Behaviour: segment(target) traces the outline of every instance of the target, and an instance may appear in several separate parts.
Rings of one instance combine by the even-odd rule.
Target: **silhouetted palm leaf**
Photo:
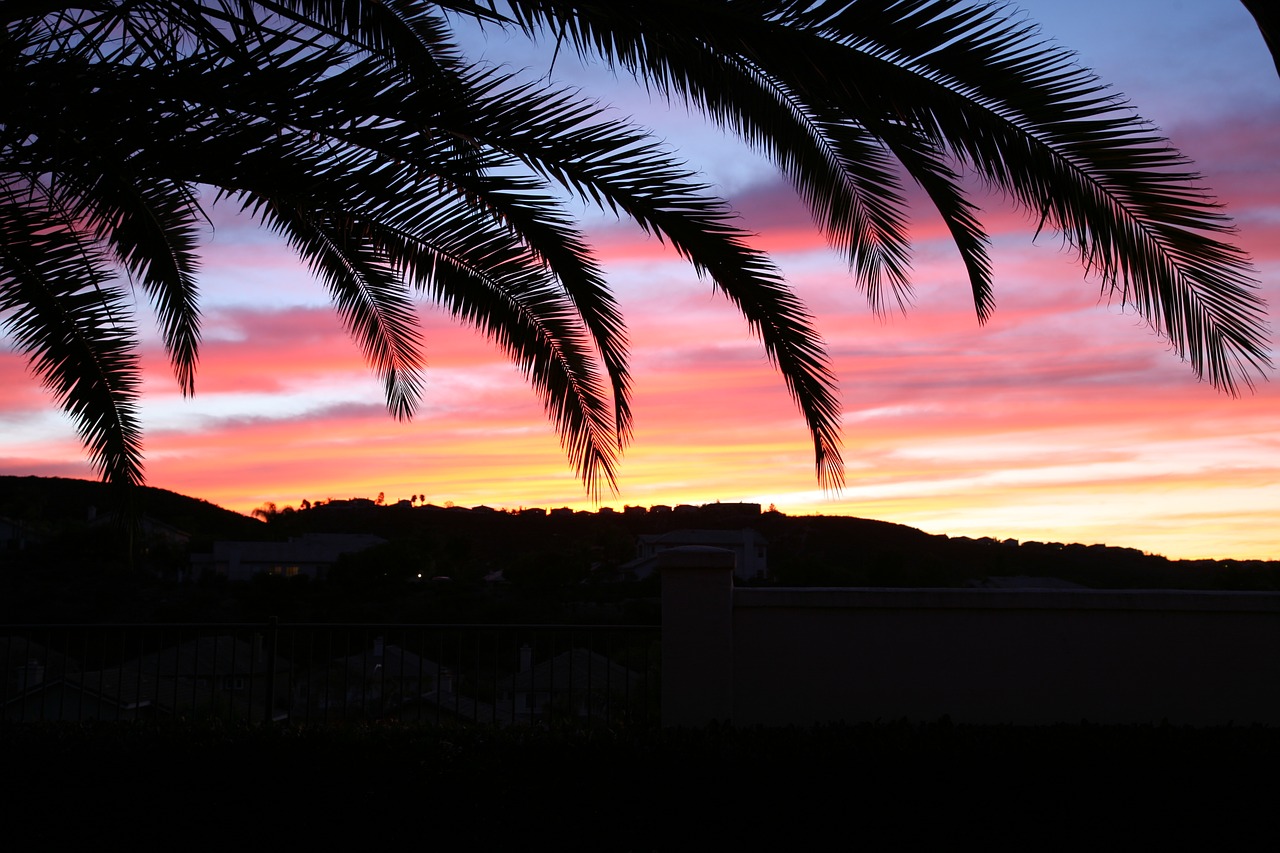
[[[928,193],[954,235],[969,273],[980,320],[992,309],[992,273],[977,210],[960,192],[959,177],[969,170],[1025,208],[1038,224],[1058,231],[1107,290],[1137,309],[1199,376],[1232,393],[1268,367],[1260,302],[1247,257],[1222,239],[1232,228],[1182,156],[1086,70],[1075,65],[1070,51],[1040,39],[1036,29],[999,4],[940,0],[855,0],[692,3],[658,0],[643,5],[510,0],[511,14],[531,36],[548,35],[629,70],[662,92],[683,97],[773,156],[794,182],[832,241],[849,253],[853,271],[876,307],[883,306],[885,285],[906,300],[906,227],[895,177],[882,158],[888,151]]]
[[[122,270],[153,302],[179,385],[190,393],[199,352],[198,253],[201,187],[212,187],[285,237],[327,287],[345,324],[382,380],[394,415],[410,416],[424,387],[414,294],[421,294],[494,340],[534,384],[576,470],[592,493],[615,482],[616,453],[631,433],[625,328],[606,281],[560,200],[564,190],[627,217],[673,246],[737,306],[778,367],[811,429],[819,479],[830,487],[842,480],[835,384],[811,318],[768,260],[748,246],[728,207],[646,134],[575,95],[470,65],[454,43],[448,13],[551,38],[630,71],[660,92],[685,99],[774,158],[789,177],[877,310],[908,302],[910,245],[902,173],[922,186],[948,226],[966,264],[980,320],[992,311],[992,271],[979,209],[966,196],[966,176],[975,175],[1023,207],[1040,227],[1057,230],[1109,290],[1137,309],[1201,375],[1230,392],[1267,366],[1260,307],[1247,259],[1223,239],[1231,229],[1181,156],[1057,47],[999,6],[943,0],[738,0],[629,3],[307,0],[30,0],[1,5],[0,70],[8,88],[0,121],[0,308],[16,342],[74,420],[102,476],[125,483],[141,479],[135,340],[115,277]]]
[[[1254,18],[1272,56],[1277,69],[1277,73],[1280,74],[1280,8],[1268,0],[1242,0],[1242,3]]]
[[[135,402],[139,381],[136,344],[128,323],[128,300],[100,271],[106,265],[94,246],[86,246],[74,233],[74,222],[63,213],[74,203],[53,193],[42,194],[6,182],[0,183],[0,245],[4,245],[4,263],[0,281],[0,308],[19,348],[29,354],[33,369],[72,419],[86,443],[92,462],[106,479],[122,484],[140,481],[142,454]]]

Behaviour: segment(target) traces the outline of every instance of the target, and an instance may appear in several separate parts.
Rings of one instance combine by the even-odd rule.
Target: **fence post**
[[[729,723],[733,715],[733,684],[732,609],[735,554],[729,550],[704,546],[685,546],[662,551],[655,555],[662,580],[662,721],[664,726],[701,726],[716,720]]]
[[[276,690],[276,663],[278,647],[278,617],[271,616],[268,623],[266,648],[267,654],[267,690],[265,714],[265,723],[269,725],[274,721],[274,701]]]

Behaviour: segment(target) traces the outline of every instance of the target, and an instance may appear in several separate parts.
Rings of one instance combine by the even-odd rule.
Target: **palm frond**
[[[154,305],[169,358],[184,395],[193,394],[200,338],[195,230],[200,220],[200,209],[189,186],[164,180],[141,179],[108,185],[105,179],[95,187],[78,188],[82,203],[92,198],[93,207],[86,219],[100,241],[114,248],[117,261],[141,286]]]
[[[956,179],[962,169],[972,169],[1074,245],[1086,270],[1098,274],[1105,288],[1139,311],[1200,376],[1232,394],[1269,368],[1261,304],[1248,258],[1221,238],[1230,234],[1229,224],[1182,156],[1061,48],[1042,42],[1035,29],[1002,4],[936,0],[821,0],[815,3],[749,2],[701,6],[699,15],[680,14],[676,3],[652,2],[643,9],[534,0],[512,0],[516,18],[528,33],[552,32],[587,53],[630,70],[658,89],[680,95],[734,130],[752,126],[744,104],[767,96],[793,105],[794,118],[768,128],[771,137],[810,137],[809,149],[841,151],[839,134],[867,133],[890,151],[928,192],[955,236],[970,276],[980,319],[991,309],[990,270],[976,208],[961,198]],[[716,95],[702,81],[717,79],[716,64],[751,71],[762,95]],[[784,159],[780,147],[763,145],[785,169],[815,169],[818,159]],[[867,230],[851,233],[851,254],[870,243]],[[821,222],[823,197],[807,196]]]
[[[412,300],[393,261],[373,237],[370,224],[347,212],[317,210],[285,204],[283,198],[266,199],[247,197],[245,206],[274,230],[281,233],[328,288],[337,311],[365,357],[382,379],[388,408],[397,419],[410,419],[420,398],[422,389],[421,356],[417,343],[419,332]]]
[[[764,256],[746,247],[746,235],[733,225],[734,214],[664,150],[640,131],[624,123],[601,121],[599,108],[552,90],[540,96],[526,86],[517,90],[518,97],[476,98],[467,112],[477,137],[514,154],[534,169],[606,209],[623,212],[643,228],[667,240],[702,273],[707,273],[744,315],[785,379],[814,436],[816,465],[824,486],[835,488],[842,480],[838,437],[839,408],[821,340],[802,305]],[[500,135],[485,132],[490,126],[503,129]]]
[[[768,43],[775,3],[724,4],[700,9],[697,16],[686,15],[681,4],[656,4],[642,16],[606,7],[579,8],[575,3],[515,3],[517,19],[532,38],[547,30],[569,41],[582,55],[598,54],[610,63],[622,66],[666,96],[682,98],[771,157],[796,188],[827,238],[847,256],[857,284],[865,291],[874,310],[882,311],[889,292],[901,306],[909,293],[909,248],[904,201],[897,173],[876,140],[847,121],[847,115],[830,110],[790,90],[790,82],[777,69],[754,61],[740,49],[751,40]]]
[[[296,131],[266,137],[251,129],[263,119],[251,113],[217,134],[216,145],[242,145],[247,151],[230,170],[222,158],[203,158],[192,178],[217,185],[246,200],[247,209],[285,234],[336,293],[343,279],[357,279],[357,289],[337,302],[371,361],[389,376],[408,377],[407,359],[392,367],[387,353],[404,351],[410,337],[377,345],[394,323],[374,323],[379,305],[391,321],[404,312],[404,296],[388,300],[385,285],[408,275],[456,315],[496,339],[541,394],[575,468],[595,495],[602,479],[612,488],[615,482],[614,434],[607,398],[598,390],[593,342],[609,355],[624,414],[626,401],[625,330],[594,262],[543,183],[499,175],[510,164],[478,151],[474,140],[459,147],[457,128],[437,121],[440,130],[428,136],[403,133],[403,121],[323,121],[313,118],[322,105],[343,104],[356,116],[403,116],[422,94],[405,90],[363,63],[318,80],[305,96],[291,99],[287,124]],[[445,269],[449,281],[465,280],[495,307],[477,311],[456,293],[439,290]],[[357,273],[358,264],[346,255],[355,233],[374,264]],[[316,220],[333,220],[342,211],[341,237],[316,234]],[[441,98],[436,93],[426,105],[438,116]],[[599,333],[581,338],[589,316]]]
[[[462,204],[450,204],[443,200],[426,225],[409,232],[384,231],[380,237],[416,285],[453,316],[483,332],[507,354],[539,394],[572,465],[592,499],[598,499],[602,485],[616,491],[616,447],[615,416],[600,377],[591,337],[573,300],[566,295],[559,279],[545,269],[539,257],[491,216]]]
[[[1272,56],[1278,74],[1280,74],[1280,9],[1266,0],[1242,0],[1242,3],[1253,17],[1266,44]]]
[[[66,205],[45,187],[7,181],[0,183],[0,319],[37,376],[71,418],[89,453],[91,463],[105,481],[128,486],[140,484],[143,477],[142,451],[136,409],[139,380],[135,338],[127,322],[128,302],[118,288],[108,285],[109,265],[85,234],[77,231],[64,215]]]
[[[292,243],[327,287],[344,322],[383,379],[392,413],[408,417],[423,388],[414,289],[495,341],[530,379],[588,491],[615,484],[616,456],[631,430],[625,327],[606,280],[557,196],[558,187],[632,220],[674,247],[735,304],[779,368],[813,435],[819,480],[832,487],[841,481],[837,397],[823,345],[808,314],[767,258],[751,249],[730,208],[644,132],[576,95],[471,66],[452,38],[450,17],[461,15],[547,37],[624,69],[669,97],[683,99],[773,158],[788,176],[876,309],[909,300],[910,250],[902,172],[921,185],[947,224],[967,269],[980,321],[993,309],[993,275],[979,210],[964,190],[975,174],[1069,244],[1107,292],[1138,310],[1202,376],[1231,393],[1269,368],[1261,303],[1248,259],[1228,242],[1232,227],[1184,158],[1088,72],[1003,5],[945,0],[678,0],[602,4],[546,0],[440,0],[105,0],[80,6],[29,0],[0,6],[0,72],[11,87],[0,122],[0,312],[36,372],[74,419],[95,464],[108,480],[138,482],[142,468],[136,413],[136,342],[115,275],[122,270],[152,299],[180,386],[191,391],[199,344],[198,266],[199,186],[234,198]]]
[[[849,73],[876,74],[886,84],[877,88],[879,116],[870,129],[907,118],[908,126],[1004,191],[1076,249],[1087,272],[1097,273],[1104,287],[1140,313],[1200,375],[1230,394],[1269,368],[1261,303],[1247,256],[1220,238],[1233,230],[1184,157],[1117,98],[1106,94],[1093,73],[1074,65],[1070,52],[1042,42],[1036,33],[987,9],[983,15],[950,2],[928,4],[919,14],[930,16],[936,27],[909,20],[893,24],[923,40],[899,64],[874,57],[852,59],[841,67]],[[853,99],[855,93],[838,91],[834,95]],[[836,62],[835,53],[818,58]]]

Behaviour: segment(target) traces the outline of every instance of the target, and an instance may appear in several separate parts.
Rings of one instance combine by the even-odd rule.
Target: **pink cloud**
[[[19,416],[32,410],[43,408],[49,404],[49,394],[43,387],[39,379],[29,369],[26,358],[16,352],[8,351],[0,351],[0,420]]]

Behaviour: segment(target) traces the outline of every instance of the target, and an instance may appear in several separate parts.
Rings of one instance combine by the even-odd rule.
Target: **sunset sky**
[[[977,323],[960,257],[925,203],[913,206],[915,304],[905,316],[874,318],[837,253],[829,249],[786,182],[768,163],[677,106],[673,110],[607,70],[580,68],[561,57],[551,76],[614,105],[676,147],[734,206],[816,317],[841,385],[847,486],[837,497],[818,489],[806,426],[740,316],[684,263],[631,224],[587,213],[588,231],[627,317],[632,344],[636,435],[620,466],[620,492],[603,500],[609,506],[748,501],[774,505],[787,514],[851,515],[912,525],[931,533],[1128,546],[1173,557],[1280,558],[1280,385],[1274,378],[1235,400],[1201,383],[1135,315],[1108,301],[1051,234],[1034,238],[1034,223],[995,196],[980,199],[993,243],[997,311],[985,327]],[[593,508],[567,462],[535,395],[490,343],[426,305],[427,395],[414,421],[400,424],[387,415],[380,385],[344,332],[323,288],[272,235],[218,207],[203,255],[204,340],[195,399],[181,398],[140,293],[138,307],[146,333],[144,418],[148,483],[247,512],[264,503],[384,495],[390,501],[420,494],[436,504]],[[1252,20],[1237,0],[1025,0],[1017,5],[1128,98],[1193,160],[1239,225],[1238,244],[1253,257],[1273,319],[1280,296],[1280,79]],[[0,354],[0,474],[92,477],[72,427],[5,339]],[[473,56],[547,73],[546,59],[514,35],[467,38]]]

